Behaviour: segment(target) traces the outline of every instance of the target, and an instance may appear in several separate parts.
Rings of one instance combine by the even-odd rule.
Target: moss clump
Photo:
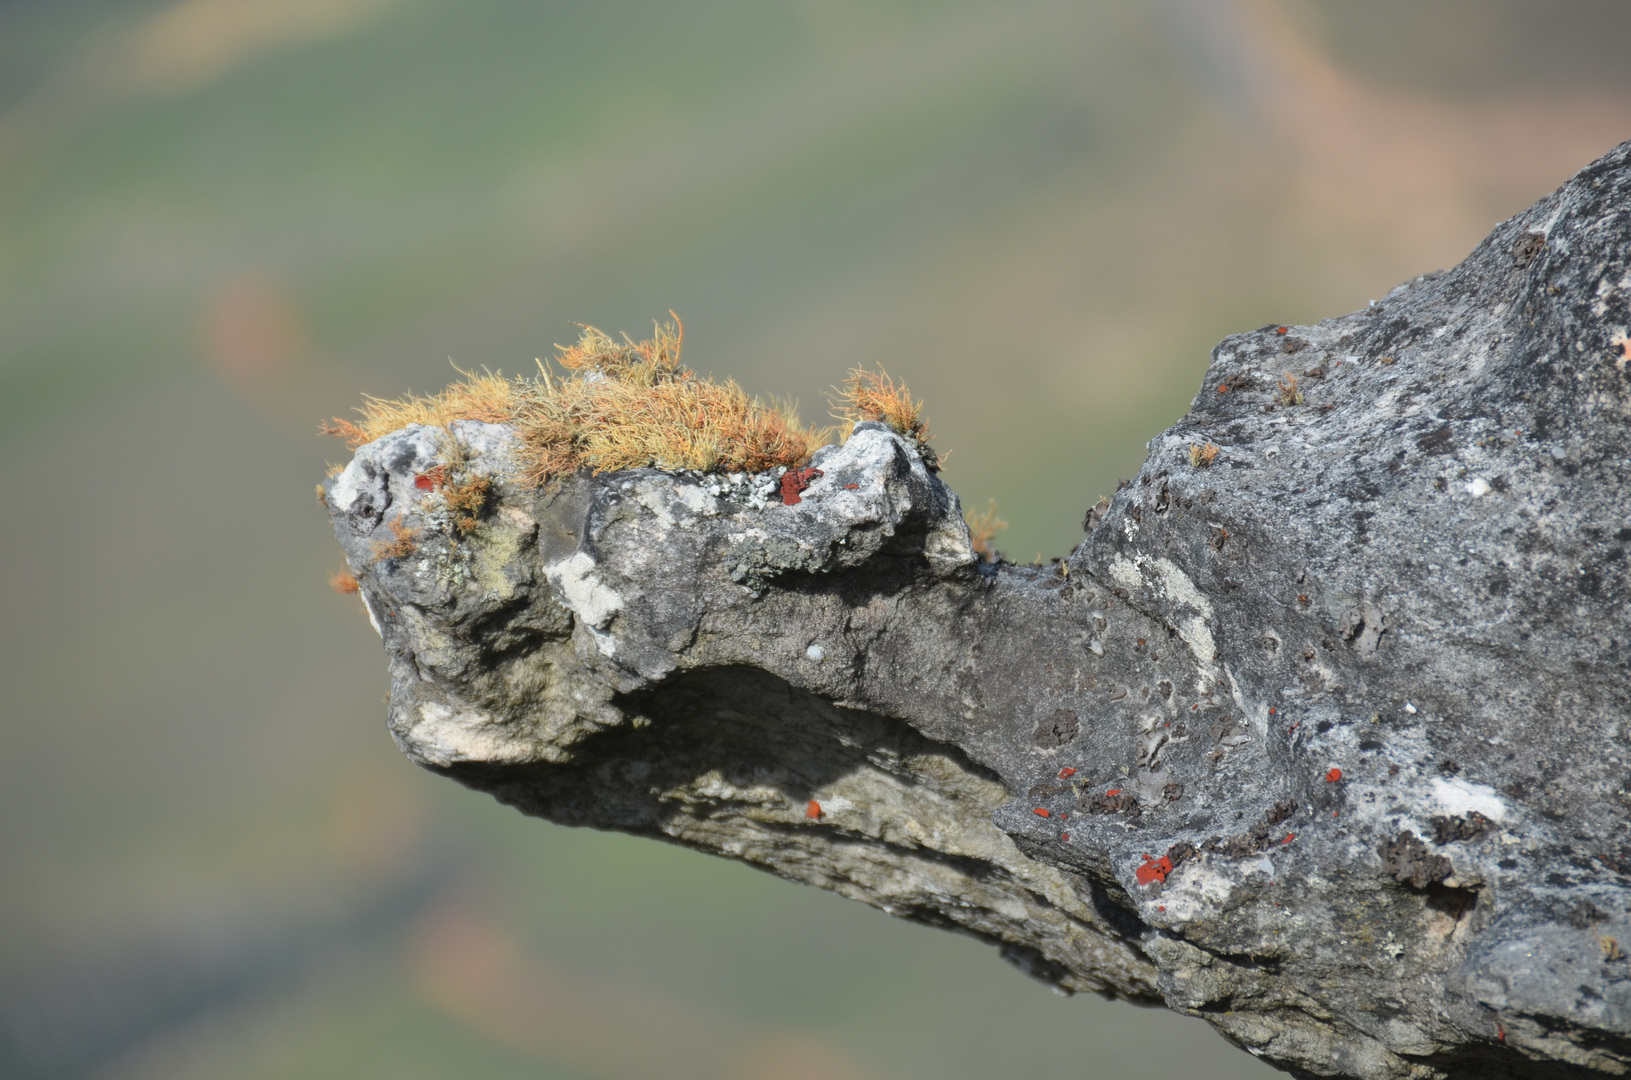
[[[995,546],[995,536],[1009,524],[997,515],[997,504],[995,499],[989,499],[987,509],[979,514],[965,516],[965,521],[970,531],[971,543],[974,551],[984,562],[991,563],[999,561],[1001,557]]]
[[[447,506],[455,537],[464,538],[474,532],[489,509],[493,499],[493,483],[489,477],[468,475],[450,481],[441,487],[441,491]]]
[[[378,562],[411,558],[417,552],[420,530],[405,528],[399,520],[393,519],[386,523],[392,536],[390,540],[374,541],[372,545],[373,561]]]
[[[830,432],[802,427],[792,407],[752,399],[736,382],[700,377],[682,365],[683,326],[676,317],[674,323],[657,325],[651,340],[615,339],[593,327],[585,327],[576,345],[557,347],[565,375],[557,375],[541,361],[537,378],[469,373],[439,394],[394,400],[366,397],[357,420],[336,418],[323,429],[354,448],[413,423],[442,426],[461,419],[514,425],[523,443],[518,465],[522,480],[536,484],[585,468],[595,472],[651,466],[675,470],[746,472],[803,465]],[[450,510],[454,499],[472,504],[463,516],[474,523],[489,496],[488,491],[450,492]]]
[[[833,400],[836,407],[834,416],[846,422],[842,434],[846,438],[854,424],[861,421],[882,422],[904,437],[914,440],[920,450],[926,449],[931,437],[927,424],[922,418],[923,401],[912,398],[909,388],[903,381],[898,386],[881,366],[876,372],[858,367],[850,371],[842,387],[836,389]]]

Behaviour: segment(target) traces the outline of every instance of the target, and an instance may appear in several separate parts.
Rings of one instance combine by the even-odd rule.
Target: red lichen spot
[[[1067,831],[1061,834],[1061,840],[1067,842],[1070,840],[1070,835]]]
[[[1166,909],[1164,905],[1160,905],[1162,906],[1158,906],[1158,912],[1165,912]]]
[[[1106,792],[1106,797],[1112,797],[1120,794],[1121,793],[1120,789],[1111,789]]]
[[[1283,840],[1280,842],[1283,844],[1289,844],[1295,839],[1296,833],[1287,833]]]
[[[856,483],[850,483],[843,486],[845,490],[858,490],[859,485]]]
[[[1325,778],[1327,782],[1336,782],[1341,780],[1343,775],[1340,768],[1334,767],[1327,772]]]
[[[1058,816],[1060,820],[1068,820],[1068,812],[1061,811]]]
[[[1146,642],[1145,639],[1137,639],[1137,647],[1141,649],[1144,647]]]
[[[1217,392],[1222,393],[1227,393],[1229,390],[1227,383],[1218,385]]]
[[[1071,767],[1061,768],[1057,776],[1062,779],[1067,778],[1075,774],[1077,770]]]
[[[1305,594],[1299,594],[1297,599],[1300,604],[1306,605],[1310,603],[1308,596]]]
[[[823,471],[812,467],[791,469],[781,476],[781,495],[784,505],[794,505],[801,502],[800,493],[808,487],[813,480],[823,475]]]
[[[810,800],[807,804],[805,814],[806,818],[811,819],[817,819],[822,815],[822,810],[818,801],[814,800]]]
[[[1288,333],[1289,327],[1285,326],[1280,326],[1276,328],[1276,333],[1282,335]]]
[[[1339,811],[1333,811],[1333,817],[1334,819],[1339,817]]]
[[[1506,1033],[1503,1026],[1497,1023],[1496,1028],[1496,1033],[1498,1041],[1504,1043],[1506,1040]]]
[[[1036,815],[1045,818],[1050,817],[1050,812],[1047,808],[1041,807],[1035,807],[1032,812]]]
[[[1276,714],[1276,708],[1271,706],[1268,710],[1269,714],[1272,715]]]
[[[1156,882],[1164,882],[1167,876],[1172,872],[1173,868],[1170,858],[1163,856],[1158,859],[1152,859],[1150,855],[1146,854],[1142,856],[1145,862],[1135,869],[1135,878],[1139,885],[1146,885]]]
[[[445,483],[447,478],[445,466],[436,466],[415,476],[414,485],[418,490],[429,491]]]

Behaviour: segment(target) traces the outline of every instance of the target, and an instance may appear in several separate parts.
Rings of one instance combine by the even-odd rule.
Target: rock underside
[[[533,815],[680,842],[994,943],[1008,959],[1060,989],[1117,995],[1203,1017],[1239,1046],[1297,1075],[1384,1078],[1622,1075],[1631,1070],[1631,648],[1631,486],[1631,144],[1624,144],[1490,235],[1458,268],[1410,280],[1365,310],[1311,326],[1267,327],[1220,343],[1189,415],[1153,441],[1139,475],[1089,514],[1087,540],[1065,561],[1045,566],[987,565],[973,551],[957,499],[908,441],[876,423],[817,453],[809,486],[783,500],[778,477],[635,471],[565,477],[539,490],[512,482],[513,431],[477,422],[407,428],[362,447],[323,494],[390,661],[390,731],[411,759]],[[462,536],[428,471],[450,464],[493,480],[496,496],[475,532]]]

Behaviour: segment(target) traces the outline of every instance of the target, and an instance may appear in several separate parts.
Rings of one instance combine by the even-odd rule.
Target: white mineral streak
[[[369,594],[365,591],[361,591],[359,594],[362,600],[370,624],[378,635],[383,639],[383,631],[373,608],[372,603],[369,598]]]
[[[412,755],[430,764],[443,767],[466,761],[492,762],[510,764],[535,760],[537,755],[530,743],[515,738],[512,730],[481,711],[469,708],[456,709],[448,705],[434,702],[419,702],[414,710],[418,716],[401,738]]]
[[[1211,603],[1196,587],[1189,577],[1172,560],[1162,557],[1155,564],[1164,594],[1169,601],[1194,609],[1198,614],[1180,622],[1178,628],[1180,636],[1189,647],[1199,669],[1200,684],[1203,689],[1216,679],[1215,659],[1217,650],[1209,625],[1214,613]]]

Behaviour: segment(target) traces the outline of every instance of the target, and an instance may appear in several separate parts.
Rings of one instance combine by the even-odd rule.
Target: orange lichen
[[[796,505],[802,501],[801,493],[808,488],[815,479],[824,475],[823,470],[808,467],[804,468],[790,469],[782,475],[780,482],[780,495],[784,505]]]
[[[1220,448],[1209,442],[1204,445],[1192,444],[1189,451],[1189,457],[1192,467],[1203,468],[1211,466],[1220,453]]]
[[[1174,869],[1171,860],[1168,856],[1163,856],[1156,860],[1147,854],[1142,856],[1144,862],[1135,869],[1135,878],[1138,884],[1145,885],[1157,882],[1164,882],[1166,878]]]

